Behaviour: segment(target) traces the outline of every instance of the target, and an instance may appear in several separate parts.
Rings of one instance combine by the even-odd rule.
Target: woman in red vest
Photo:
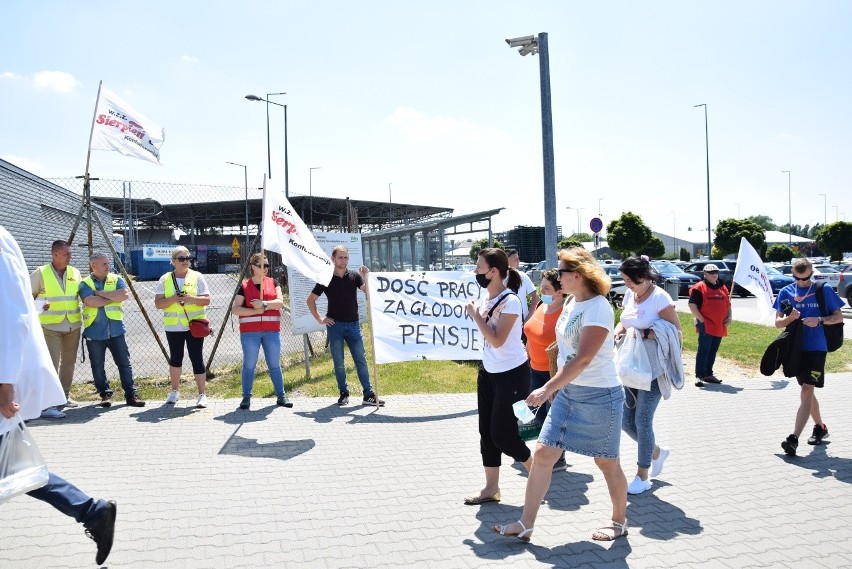
[[[294,405],[286,397],[284,388],[282,371],[280,365],[280,321],[283,296],[281,289],[272,277],[264,276],[268,273],[269,263],[261,253],[255,253],[250,259],[251,277],[240,284],[233,302],[232,311],[240,319],[240,335],[243,354],[243,362],[241,375],[243,396],[239,409],[249,409],[259,351],[262,344],[271,381],[274,387],[278,405],[290,408]]]

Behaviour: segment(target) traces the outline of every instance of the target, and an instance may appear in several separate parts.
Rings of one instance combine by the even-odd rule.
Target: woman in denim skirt
[[[527,484],[525,502],[521,517],[517,522],[492,528],[499,534],[529,541],[540,505],[551,483],[553,465],[565,450],[592,457],[605,478],[612,503],[611,523],[591,534],[594,540],[610,541],[627,535],[626,504],[627,482],[619,460],[620,436],[624,394],[614,366],[613,339],[614,315],[607,297],[611,281],[590,254],[579,247],[560,251],[559,275],[562,292],[574,296],[565,306],[556,325],[556,335],[559,352],[559,370],[543,387],[532,391],[526,401],[531,407],[539,407],[550,399],[551,407],[538,440]]]

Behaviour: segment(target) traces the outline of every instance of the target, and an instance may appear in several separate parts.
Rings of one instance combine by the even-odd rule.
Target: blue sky
[[[266,118],[264,104],[245,100],[245,94],[288,93],[272,100],[288,104],[290,194],[308,194],[310,167],[315,195],[386,200],[391,182],[393,201],[455,208],[458,214],[505,206],[493,228],[544,224],[538,56],[520,57],[503,38],[549,33],[556,167],[557,220],[567,234],[576,230],[578,207],[584,229],[600,204],[605,223],[627,210],[640,214],[655,231],[705,229],[707,212],[703,110],[695,104],[708,104],[712,225],[722,218],[763,214],[782,224],[788,216],[786,169],[791,171],[793,222],[803,224],[852,218],[850,152],[852,72],[848,24],[852,19],[852,2],[663,2],[345,1],[163,2],[78,2],[6,0],[3,4],[4,31],[0,39],[0,156],[46,178],[82,175],[98,80],[166,129],[161,166],[107,152],[93,152],[90,173],[101,178],[243,186],[243,172],[225,161],[247,164],[250,188],[259,186],[266,167]],[[273,182],[283,185],[283,111],[271,106]]]

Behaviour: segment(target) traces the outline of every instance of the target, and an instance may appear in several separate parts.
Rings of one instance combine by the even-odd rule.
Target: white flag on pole
[[[124,155],[159,163],[160,149],[164,141],[164,129],[153,122],[145,116],[137,112],[118,96],[105,88],[100,87],[93,125],[90,146],[90,150],[99,150],[116,151]]]
[[[733,277],[735,282],[757,297],[758,308],[762,317],[766,317],[773,312],[772,289],[764,264],[757,252],[746,239],[742,236],[739,250],[736,268]]]
[[[280,253],[284,264],[317,283],[328,285],[332,278],[334,269],[333,263],[291,205],[289,201],[281,190],[268,187],[268,181],[264,174],[264,187],[262,229],[262,248]]]

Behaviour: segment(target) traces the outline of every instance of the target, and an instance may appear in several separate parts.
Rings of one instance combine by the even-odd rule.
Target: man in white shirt
[[[519,272],[522,282],[521,288],[519,289],[518,294],[522,301],[522,322],[526,321],[539,303],[540,299],[535,285],[527,274],[518,270],[519,262],[519,256],[517,250],[513,249],[508,249],[506,253],[508,257],[509,267]]]

